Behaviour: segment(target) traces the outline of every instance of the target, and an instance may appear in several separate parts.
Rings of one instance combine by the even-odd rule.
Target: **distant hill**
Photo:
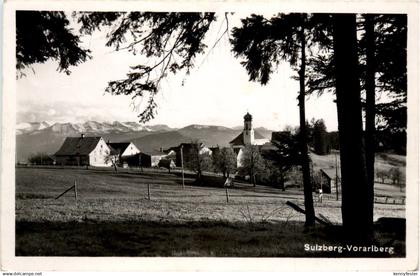
[[[243,130],[239,129],[234,129],[221,126],[207,125],[191,125],[178,129],[172,128],[166,125],[154,125],[148,126],[133,122],[122,122],[102,123],[93,121],[89,121],[84,123],[54,123],[46,122],[38,123],[34,122],[30,123],[22,123],[17,125],[16,136],[16,161],[24,162],[31,154],[40,153],[54,154],[59,149],[66,137],[71,136],[79,136],[82,132],[87,136],[101,136],[107,141],[118,142],[131,141],[143,151],[159,150],[161,147],[165,149],[170,147],[179,145],[182,142],[190,142],[194,140],[198,140],[204,143],[208,146],[225,146]],[[264,128],[256,128],[257,131],[266,138],[271,138],[271,131]]]
[[[146,152],[159,150],[161,148],[166,149],[170,147],[179,145],[180,143],[189,141],[190,138],[183,135],[176,131],[172,131],[168,132],[156,133],[151,134],[138,138],[133,139],[132,142],[142,151]]]

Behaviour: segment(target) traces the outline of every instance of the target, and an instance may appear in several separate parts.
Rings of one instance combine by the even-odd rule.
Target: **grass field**
[[[303,251],[304,243],[332,244],[342,242],[339,232],[321,226],[304,233],[304,216],[288,207],[285,203],[289,200],[303,207],[303,192],[298,189],[281,190],[264,186],[253,187],[247,183],[236,182],[234,187],[229,189],[229,202],[227,202],[225,189],[218,187],[204,187],[194,186],[192,175],[186,175],[185,188],[182,188],[182,178],[176,173],[169,174],[164,170],[148,170],[143,172],[124,170],[115,173],[110,169],[88,169],[16,168],[16,255],[63,256],[230,256],[330,256],[332,253]],[[322,203],[317,202],[314,193],[316,213],[323,215],[337,225],[341,222],[340,201],[336,201],[334,195],[326,195]],[[382,217],[405,217],[405,205],[376,203],[375,208],[375,219]],[[391,242],[396,249],[395,256],[404,256],[404,242],[393,233],[376,231],[378,245]],[[400,191],[389,185],[382,185],[376,190],[377,194],[386,194],[390,196]],[[75,180],[77,184],[78,199],[76,203],[73,191],[56,200],[55,197],[74,184]],[[148,183],[150,187],[151,200],[148,200]],[[339,256],[349,256],[353,255],[348,253]]]

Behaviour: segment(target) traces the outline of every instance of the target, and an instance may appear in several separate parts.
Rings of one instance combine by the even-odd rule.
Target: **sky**
[[[193,124],[218,125],[231,127],[243,125],[243,117],[246,112],[253,114],[253,125],[279,131],[286,126],[297,126],[299,122],[299,113],[297,102],[299,82],[290,78],[296,74],[287,63],[281,63],[267,85],[262,86],[258,83],[250,82],[246,71],[230,51],[229,37],[225,34],[213,50],[197,57],[196,66],[188,76],[183,72],[165,79],[157,96],[158,108],[156,117],[147,124],[165,124],[172,127],[181,127]],[[32,69],[25,72],[27,76],[17,79],[17,122],[47,121],[52,122],[84,122],[90,120],[101,122],[124,121],[138,121],[137,115],[139,111],[135,107],[130,96],[114,96],[104,92],[108,81],[124,78],[130,66],[140,64],[145,58],[126,51],[117,51],[105,46],[106,30],[82,38],[83,46],[91,50],[93,58],[71,69],[72,73],[68,75],[57,72],[57,65],[53,60],[42,64],[35,64]],[[337,112],[332,95],[326,94],[320,97],[315,95],[306,98],[306,116],[308,120],[312,118],[323,119],[329,131],[337,130]],[[207,40],[211,46],[223,31],[224,23],[221,19],[214,24],[209,32]],[[233,15],[229,21],[230,28],[238,25],[241,15]]]

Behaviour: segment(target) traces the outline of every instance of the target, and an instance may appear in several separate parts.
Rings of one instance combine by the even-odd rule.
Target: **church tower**
[[[247,112],[244,117],[244,122],[243,139],[243,143],[246,145],[250,145],[254,144],[254,131],[252,127],[252,115]]]

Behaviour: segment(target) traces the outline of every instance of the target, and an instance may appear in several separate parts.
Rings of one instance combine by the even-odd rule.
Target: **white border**
[[[0,194],[1,204],[0,259],[1,269],[43,271],[55,270],[74,271],[88,270],[105,271],[273,271],[403,271],[418,269],[419,229],[418,225],[419,205],[419,109],[419,3],[415,1],[298,1],[281,1],[277,0],[253,1],[135,1],[31,1],[7,1],[4,5],[3,81],[1,161],[1,186]],[[136,10],[163,11],[224,11],[247,12],[329,12],[408,13],[408,121],[407,180],[407,191],[406,208],[407,228],[407,258],[202,258],[187,258],[101,257],[14,257],[15,217],[15,177],[14,173],[15,155],[16,90],[15,67],[15,10],[60,10],[123,11]]]

